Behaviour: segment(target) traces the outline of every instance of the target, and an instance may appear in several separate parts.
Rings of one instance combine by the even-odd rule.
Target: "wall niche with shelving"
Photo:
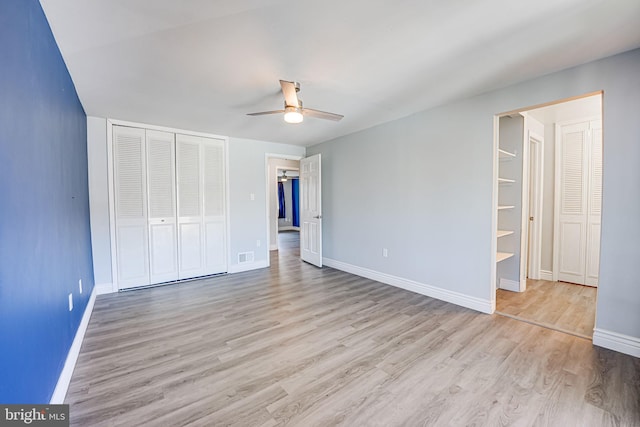
[[[520,286],[520,261],[522,206],[522,150],[524,126],[524,116],[518,115],[499,117],[498,177],[498,200],[497,225],[496,284],[498,288],[514,291],[518,291]]]

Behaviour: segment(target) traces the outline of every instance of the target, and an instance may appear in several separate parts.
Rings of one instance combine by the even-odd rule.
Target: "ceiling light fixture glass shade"
[[[301,112],[301,109],[296,107],[291,106],[287,106],[285,107],[285,111],[284,118],[285,122],[294,124],[301,123],[303,120],[303,116]]]

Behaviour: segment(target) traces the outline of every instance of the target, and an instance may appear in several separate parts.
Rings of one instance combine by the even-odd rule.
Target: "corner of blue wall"
[[[0,355],[0,403],[49,403],[94,287],[90,234],[89,213],[86,115],[40,4],[37,0],[3,0],[0,4],[0,133],[2,164],[0,171],[0,337],[2,344]],[[68,300],[69,293],[73,297],[74,309],[69,311]],[[79,289],[79,279],[83,284],[83,293]]]

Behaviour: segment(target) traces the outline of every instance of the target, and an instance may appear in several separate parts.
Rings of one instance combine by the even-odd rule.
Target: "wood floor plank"
[[[534,323],[546,327],[570,333],[587,338],[592,338],[595,321],[595,312],[597,288],[562,282],[556,282],[528,279],[526,292],[514,292],[497,289],[496,312]]]
[[[490,316],[328,268],[318,269],[299,260],[295,233],[281,233],[281,251],[272,253],[271,268],[171,285],[98,297],[67,395],[72,426],[313,426],[515,425],[640,426],[640,360],[594,346],[587,340],[501,316]],[[562,312],[563,303],[551,302],[540,285],[531,287],[559,324],[584,329],[585,320]],[[513,312],[542,316],[545,312],[530,301],[512,298],[502,301]],[[574,292],[558,289],[564,299],[581,308],[588,318],[589,290]]]

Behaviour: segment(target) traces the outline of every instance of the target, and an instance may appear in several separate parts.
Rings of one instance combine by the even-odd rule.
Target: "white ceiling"
[[[527,111],[527,113],[545,125],[550,125],[559,122],[601,117],[602,111],[602,95],[592,96],[551,105]]]
[[[624,51],[640,47],[640,0],[448,0],[287,1],[265,0],[40,0],[87,114],[224,135],[303,145],[307,146],[389,121],[456,99],[469,96]],[[250,117],[245,113],[283,108],[278,79],[301,81],[304,106],[345,115],[341,123],[308,118],[300,125],[284,124],[281,115]]]

